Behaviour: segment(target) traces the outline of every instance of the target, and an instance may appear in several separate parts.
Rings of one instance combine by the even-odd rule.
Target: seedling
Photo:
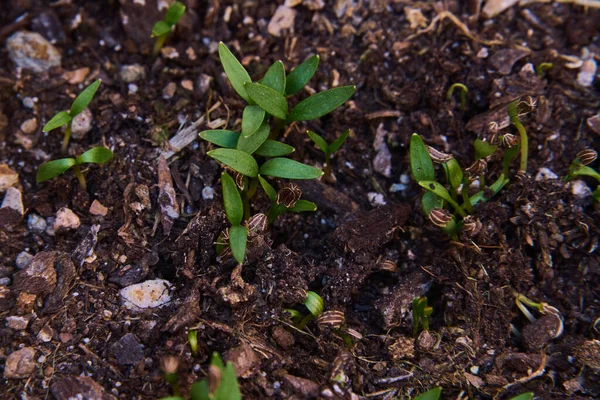
[[[156,22],[152,30],[151,37],[156,39],[153,50],[153,57],[156,57],[160,52],[166,39],[171,32],[173,28],[179,21],[185,12],[187,7],[182,3],[175,1],[167,10],[164,20]]]
[[[198,352],[198,330],[196,329],[190,329],[188,333],[188,339],[190,346],[191,352],[193,356],[196,356]]]
[[[543,302],[539,303],[531,300],[525,296],[517,293],[515,293],[515,302],[520,311],[524,314],[527,319],[532,323],[536,321],[536,317],[531,313],[527,307],[535,310],[541,314],[551,314],[557,317],[560,322],[559,327],[556,332],[554,338],[559,337],[562,333],[564,328],[562,315],[559,310]]]
[[[350,134],[350,130],[345,131],[336,139],[330,144],[328,144],[323,137],[314,132],[309,130],[307,133],[310,138],[323,152],[325,157],[324,180],[331,176],[331,170],[330,161],[331,155],[337,151],[345,141]]]
[[[307,291],[307,295],[305,300],[303,304],[309,312],[309,314],[305,314],[298,310],[294,309],[285,309],[285,311],[289,313],[292,321],[297,328],[301,330],[310,322],[318,318],[323,312],[324,306],[324,302],[322,298],[316,293],[312,291]]]
[[[431,389],[419,395],[412,400],[437,400],[440,398],[442,389],[441,387],[437,387],[432,389]]]
[[[594,169],[588,166],[590,164],[594,162],[597,158],[597,152],[591,149],[585,149],[577,154],[576,158],[571,164],[569,168],[568,174],[564,177],[564,181],[567,182],[577,177],[586,176],[591,177],[597,180],[598,184],[592,194],[592,196],[595,202],[600,202],[600,174]]]
[[[429,331],[429,318],[433,312],[433,308],[427,305],[428,300],[427,297],[414,298],[412,306],[413,326],[413,336],[416,337],[419,330],[420,325],[424,331]]]
[[[247,242],[250,235],[251,217],[250,201],[256,193],[259,181],[272,203],[267,217],[269,223],[284,211],[314,211],[317,207],[312,203],[299,199],[300,191],[287,185],[280,188],[279,194],[264,177],[291,179],[315,179],[323,175],[322,171],[286,157],[294,152],[295,148],[276,140],[286,125],[298,121],[306,121],[318,118],[331,112],[348,100],[355,90],[354,86],[339,87],[315,94],[301,101],[289,111],[287,97],[298,93],[314,75],[319,62],[319,56],[312,56],[287,74],[281,61],[275,62],[260,81],[254,83],[245,69],[224,43],[219,43],[220,61],[233,88],[248,104],[243,111],[240,132],[228,130],[208,130],[200,133],[201,138],[220,147],[207,154],[236,173],[233,178],[228,172],[222,173],[223,198],[226,213],[231,226],[227,234],[220,236],[219,246],[227,239],[232,253],[238,263],[243,264]]]
[[[452,85],[451,85],[446,94],[446,97],[447,101],[451,101],[454,90],[457,88],[460,90],[459,98],[460,100],[460,108],[463,112],[466,108],[466,96],[468,92],[468,89],[464,84],[460,83],[456,83]]]
[[[66,153],[68,148],[72,130],[72,123],[73,119],[88,107],[101,83],[101,80],[96,80],[82,91],[73,102],[69,111],[59,111],[51,120],[47,122],[43,128],[43,132],[47,132],[66,125],[65,134],[62,145],[62,153]]]
[[[179,361],[177,357],[171,355],[163,357],[160,361],[161,367],[164,374],[164,378],[171,387],[171,390],[176,399],[180,394],[180,384],[179,386],[180,379],[177,370],[179,366]]]
[[[528,155],[528,137],[525,129],[519,119],[519,115],[529,112],[524,108],[528,107],[535,108],[535,101],[531,100],[532,104],[527,104],[528,100],[511,102],[508,106],[508,114],[511,122],[517,129],[519,133],[520,156],[520,167],[518,173],[523,174],[526,172]],[[531,97],[527,96],[528,99],[532,99]]]
[[[39,183],[49,180],[63,173],[72,168],[74,173],[78,180],[81,187],[85,190],[87,186],[85,178],[82,173],[80,166],[87,163],[99,164],[103,164],[111,160],[114,157],[112,151],[104,147],[100,146],[99,147],[95,147],[75,158],[66,158],[50,161],[39,166],[36,176],[36,181]]]
[[[553,63],[548,62],[544,62],[540,64],[534,69],[536,69],[536,73],[538,77],[542,78],[545,76],[547,71],[553,68]]]

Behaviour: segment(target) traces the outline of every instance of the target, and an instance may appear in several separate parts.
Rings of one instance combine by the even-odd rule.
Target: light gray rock
[[[558,179],[558,177],[554,172],[547,168],[540,168],[537,173],[535,177],[536,182],[537,181],[552,180]]]
[[[580,199],[584,200],[589,198],[592,196],[592,192],[590,188],[588,187],[586,183],[581,180],[576,180],[571,182],[571,191],[574,196]]]
[[[15,266],[19,269],[23,269],[29,266],[34,257],[34,256],[29,253],[25,251],[19,253],[16,258],[15,261]]]
[[[144,67],[138,64],[133,64],[131,65],[127,65],[123,66],[120,72],[120,77],[123,81],[127,83],[131,83],[139,81],[144,79],[146,75]]]
[[[120,292],[121,297],[126,308],[133,311],[138,311],[142,309],[154,308],[163,306],[171,301],[171,285],[168,281],[160,279],[146,281],[123,288]]]
[[[20,68],[29,69],[37,73],[41,73],[46,72],[53,67],[59,67],[61,64],[61,56],[58,50],[48,41],[38,33],[25,31],[19,31],[8,38],[6,46],[11,60]]]
[[[86,108],[72,120],[72,137],[75,139],[82,139],[92,128],[94,118],[92,112],[87,108]]]
[[[27,224],[28,230],[31,232],[37,233],[41,233],[45,231],[47,227],[47,224],[46,219],[36,214],[32,213],[33,214],[29,214]]]
[[[24,209],[21,192],[17,189],[13,187],[9,187],[7,190],[1,206],[0,208],[9,208],[17,211],[20,215],[24,215]]]

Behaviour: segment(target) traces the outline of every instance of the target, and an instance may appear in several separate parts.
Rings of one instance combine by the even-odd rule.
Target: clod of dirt
[[[500,74],[505,75],[509,75],[515,63],[530,53],[524,50],[514,49],[501,49],[496,52],[489,58],[489,62],[492,68],[496,69]]]
[[[6,317],[6,322],[8,327],[11,329],[19,331],[26,329],[30,319],[29,317],[17,316],[8,316],[10,317]]]
[[[293,334],[281,326],[277,325],[272,328],[271,334],[276,343],[280,346],[285,349],[292,347],[295,343],[295,340]]]
[[[57,273],[54,264],[58,256],[58,252],[48,251],[42,251],[35,256],[30,264],[27,268],[17,272],[14,276],[14,282],[13,289],[17,292],[24,292],[35,295],[46,295],[54,291],[57,283]]]
[[[415,340],[412,338],[401,336],[392,344],[388,346],[388,350],[393,360],[410,359],[415,356]]]
[[[56,312],[64,306],[63,302],[68,292],[71,288],[71,284],[76,276],[76,268],[70,257],[65,253],[59,252],[54,263],[54,268],[58,277],[56,286],[52,293],[47,297],[42,313],[45,314]]]
[[[9,355],[6,361],[4,369],[4,379],[19,379],[28,378],[35,371],[36,365],[34,360],[35,354],[35,350],[29,346],[14,352]]]
[[[573,352],[578,361],[582,364],[593,369],[594,371],[599,372],[600,370],[600,341],[596,340],[591,340],[585,342],[581,345],[575,348]]]
[[[197,285],[191,289],[191,292],[184,302],[164,326],[163,331],[168,331],[172,333],[175,333],[181,329],[193,323],[201,314],[200,303],[200,291]]]
[[[47,72],[51,67],[59,67],[61,64],[61,56],[58,50],[48,41],[44,37],[37,33],[25,31],[19,31],[7,39],[7,48],[10,58],[19,68],[30,69],[37,73]]]
[[[112,346],[112,352],[118,364],[123,365],[135,365],[144,358],[143,348],[132,333],[127,333]]]
[[[162,279],[155,279],[132,285],[126,287],[120,290],[120,294],[124,302],[124,306],[131,311],[138,311],[141,309],[154,308],[163,306],[171,301],[171,296],[170,292],[171,286],[170,282]]]
[[[17,185],[19,181],[19,174],[14,171],[6,164],[0,164],[0,192],[4,192],[10,187]]]
[[[69,376],[64,378],[60,379],[53,383],[50,389],[56,400],[80,399],[103,400],[111,400],[116,399],[113,395],[104,392],[104,388],[88,376]]]
[[[528,351],[535,352],[540,350],[556,338],[561,328],[562,322],[558,316],[554,314],[547,314],[536,320],[536,321],[525,326],[522,331],[522,340],[523,344]]]
[[[236,374],[237,375],[242,378],[248,378],[257,372],[257,368],[260,364],[260,360],[255,352],[250,345],[246,343],[242,343],[240,346],[230,349],[225,355],[226,360],[232,362],[235,368]]]
[[[318,396],[319,392],[319,385],[316,383],[307,379],[287,374],[283,376],[284,384],[290,387],[292,391],[300,394],[304,398],[314,398]]]
[[[92,202],[89,211],[91,215],[100,216],[106,216],[108,212],[108,208],[106,207],[96,199]]]

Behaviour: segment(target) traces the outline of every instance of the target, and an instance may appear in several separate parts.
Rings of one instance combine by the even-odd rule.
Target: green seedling
[[[305,314],[298,310],[294,309],[286,309],[284,310],[290,314],[290,318],[296,327],[301,330],[310,322],[317,319],[323,312],[324,306],[324,302],[321,296],[316,293],[312,291],[307,291],[307,296],[303,304],[309,312],[309,314]]]
[[[412,305],[413,327],[413,336],[416,337],[419,331],[419,326],[421,326],[424,331],[429,331],[429,318],[433,312],[433,308],[427,305],[428,301],[427,297],[420,297],[414,299]]]
[[[539,303],[531,300],[525,296],[517,293],[515,293],[515,303],[519,309],[525,316],[532,323],[536,321],[536,317],[529,311],[528,307],[544,315],[551,314],[555,316],[559,319],[560,323],[559,328],[556,333],[556,337],[560,336],[563,331],[563,319],[562,315],[558,309],[547,304],[543,302]]]
[[[73,102],[69,111],[61,111],[54,116],[51,120],[47,122],[43,128],[43,132],[47,132],[66,125],[65,133],[62,145],[62,152],[66,154],[71,136],[72,126],[72,122],[74,118],[86,109],[93,98],[101,83],[101,80],[96,80],[82,91]]]
[[[217,245],[223,248],[224,241],[229,240],[228,246],[238,263],[243,264],[247,242],[253,233],[252,228],[257,221],[262,228],[262,218],[251,222],[250,201],[256,193],[259,185],[264,189],[272,203],[271,208],[268,212],[268,224],[284,211],[314,211],[317,207],[312,203],[299,200],[298,190],[284,186],[278,192],[266,181],[266,177],[296,180],[320,178],[323,174],[322,170],[303,164],[288,157],[296,149],[277,140],[286,125],[299,121],[306,121],[318,118],[331,112],[346,102],[355,91],[355,86],[339,87],[314,94],[296,104],[291,110],[287,98],[299,92],[313,76],[319,63],[319,56],[312,56],[287,74],[281,61],[274,62],[260,81],[254,83],[245,69],[224,43],[219,43],[220,61],[233,88],[248,104],[243,111],[240,132],[228,130],[207,130],[200,133],[201,138],[220,147],[208,152],[208,155],[235,172],[234,178],[228,173],[222,174],[223,199],[227,216],[231,226],[227,234],[222,235]]]
[[[528,154],[528,137],[525,129],[519,119],[519,115],[522,114],[520,107],[527,105],[523,102],[519,101],[513,101],[508,106],[508,114],[511,122],[516,128],[519,133],[520,156],[519,173],[525,174],[527,168]],[[535,106],[534,102],[531,107]]]
[[[331,174],[331,168],[330,163],[331,155],[337,151],[349,136],[350,130],[345,131],[336,139],[330,144],[328,144],[323,137],[314,132],[309,130],[307,134],[314,143],[324,152],[325,158],[324,178],[328,178]]]
[[[553,68],[553,63],[548,62],[544,62],[540,64],[534,69],[536,69],[536,73],[538,77],[543,78],[546,74],[546,72]]]
[[[87,163],[99,164],[103,164],[109,161],[113,158],[113,152],[104,147],[100,146],[99,147],[95,147],[75,158],[66,158],[50,161],[39,166],[36,176],[36,181],[39,183],[49,180],[63,173],[72,168],[74,173],[78,180],[81,187],[85,190],[87,186],[85,178],[82,173],[80,166]]]
[[[432,389],[431,389],[419,395],[412,400],[437,400],[440,398],[442,389],[441,387],[437,387]]]
[[[189,342],[192,355],[195,356],[198,354],[198,330],[196,329],[190,329],[188,333],[188,340]]]
[[[468,92],[468,89],[464,84],[460,83],[456,83],[452,85],[451,85],[446,94],[446,97],[447,101],[451,101],[452,99],[453,94],[454,90],[458,88],[460,91],[459,97],[460,101],[460,110],[464,111],[466,108],[466,96]]]
[[[588,166],[590,164],[594,162],[597,158],[597,152],[591,149],[585,149],[577,154],[575,159],[570,166],[567,175],[564,177],[564,181],[567,182],[577,177],[581,177],[585,176],[594,178],[598,183],[595,190],[593,191],[592,196],[595,202],[600,202],[600,174],[594,169]]]
[[[156,39],[153,50],[153,57],[156,57],[160,52],[166,39],[171,32],[173,28],[179,21],[185,12],[187,7],[182,3],[175,1],[167,10],[164,20],[156,22],[152,30],[151,37]]]

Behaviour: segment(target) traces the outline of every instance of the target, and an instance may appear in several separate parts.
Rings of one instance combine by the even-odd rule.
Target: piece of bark
[[[179,207],[177,201],[170,170],[165,158],[161,156],[158,162],[158,181],[159,191],[158,202],[160,206],[161,216],[161,221],[165,236],[169,235],[175,219],[179,218]]]

